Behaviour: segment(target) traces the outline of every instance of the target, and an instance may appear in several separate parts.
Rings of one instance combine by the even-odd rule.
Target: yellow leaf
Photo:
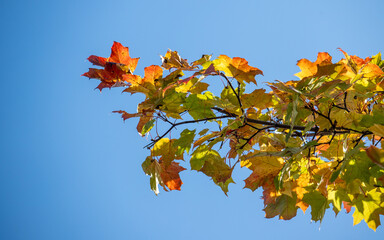
[[[321,66],[323,67],[328,65],[332,65],[332,61],[331,63],[332,58],[328,53],[324,52],[319,52],[317,58],[318,59],[314,62],[309,61],[311,60],[306,59],[302,59],[298,61],[297,65],[301,70],[301,72],[295,74],[295,76],[299,77],[301,79],[308,77],[312,77],[318,73],[318,67]]]
[[[217,71],[224,71],[227,76],[229,77],[233,77],[235,78],[240,82],[246,81],[248,83],[252,82],[257,85],[255,78],[256,75],[263,74],[263,72],[257,68],[249,66],[247,61],[245,59],[237,57],[233,58],[231,58],[225,55],[220,55],[218,58],[213,61],[214,66]]]
[[[248,94],[244,94],[241,96],[241,100],[244,108],[255,107],[259,109],[264,109],[271,106],[272,104],[272,95],[267,93],[266,94],[264,89],[257,89],[252,92],[253,93]]]
[[[372,146],[368,147],[370,148],[365,149],[368,156],[373,162],[379,166],[384,169],[384,152],[383,150],[376,147],[372,145]]]
[[[284,161],[281,157],[269,156],[260,156],[254,157],[247,159],[248,156],[251,156],[255,154],[255,151],[244,156],[245,160],[241,160],[240,165],[241,163],[241,167],[246,167],[252,170],[253,170],[254,175],[255,174],[259,177],[264,177],[271,174],[276,174],[280,171],[283,166]]]
[[[384,127],[383,125],[375,124],[368,129],[373,132],[376,136],[377,135],[381,137],[384,137]]]
[[[163,56],[160,56],[162,60],[162,67],[163,67],[168,70],[169,69],[173,68],[190,70],[194,68],[189,65],[186,59],[182,59],[179,55],[177,51],[173,51],[169,49],[163,58]]]

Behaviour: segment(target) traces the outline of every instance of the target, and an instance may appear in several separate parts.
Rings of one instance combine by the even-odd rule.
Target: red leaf
[[[93,55],[92,55],[88,58],[88,62],[89,61],[95,65],[102,66],[104,67],[107,61],[107,58],[97,56]]]
[[[162,170],[161,175],[160,173],[162,179],[165,184],[169,189],[170,190],[181,190],[181,186],[183,183],[180,178],[179,173],[180,172],[186,170],[184,167],[179,166],[179,163],[173,162],[167,167],[165,167],[164,164],[160,164],[162,165]]]
[[[137,65],[139,58],[131,58],[129,54],[129,49],[128,47],[124,47],[121,43],[115,42],[114,43],[111,49],[111,54],[107,61],[110,62],[120,63],[128,66],[128,67],[132,73],[135,69]]]
[[[138,113],[132,114],[126,112],[126,111],[119,110],[117,111],[113,111],[113,113],[120,113],[122,118],[123,118],[124,121],[129,118],[136,117],[140,116],[139,115]]]

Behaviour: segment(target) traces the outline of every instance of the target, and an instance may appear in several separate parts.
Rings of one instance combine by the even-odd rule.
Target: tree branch
[[[242,107],[242,103],[240,99],[240,84],[238,88],[238,94],[235,90],[233,86],[225,74],[221,73],[219,75],[225,78],[227,82],[231,88],[237,99],[239,104],[240,109],[241,107],[242,114],[244,114],[244,109]]]
[[[160,140],[168,134],[171,130],[177,126],[185,124],[195,123],[205,121],[214,120],[216,119],[229,118],[233,116],[225,115],[224,116],[220,116],[207,118],[202,119],[185,121],[177,123],[174,123],[168,122],[173,125],[162,135],[156,138],[157,139],[152,139],[152,142],[150,143],[143,147],[149,149],[152,147]]]

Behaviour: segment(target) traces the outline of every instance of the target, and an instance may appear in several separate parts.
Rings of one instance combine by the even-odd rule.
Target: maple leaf
[[[121,114],[121,116],[125,122],[126,118],[127,119],[134,117],[138,117],[139,115],[138,113],[132,114],[126,112],[126,111],[119,110],[117,111],[113,111],[113,113],[117,113]]]
[[[88,72],[83,74],[82,76],[85,76],[89,78],[95,78],[103,81],[112,83],[121,80],[122,75],[126,73],[119,65],[112,63],[106,63],[105,65],[105,69],[100,69],[90,68]]]
[[[190,162],[192,170],[196,170],[202,172],[213,179],[216,184],[221,187],[225,194],[227,195],[228,189],[229,184],[234,182],[231,177],[233,169],[228,166],[221,157],[217,151],[211,149],[206,145],[200,145],[193,153]]]
[[[124,75],[124,80],[130,83],[131,85],[130,87],[125,89],[123,92],[129,92],[132,94],[138,92],[145,94],[148,98],[150,94],[155,96],[157,92],[159,92],[156,86],[154,84],[162,79],[163,71],[161,67],[157,65],[152,65],[148,67],[144,67],[144,78],[141,78],[140,76],[128,74],[129,75]],[[151,107],[154,109],[158,106],[156,105],[155,105]]]
[[[272,104],[272,94],[265,93],[265,90],[263,89],[255,89],[252,93],[248,94],[244,94],[241,96],[241,100],[244,108],[253,107],[255,107],[259,109],[264,109],[271,106]]]
[[[277,197],[275,203],[270,203],[262,210],[265,211],[265,217],[268,218],[272,218],[278,215],[279,215],[279,219],[288,220],[296,216],[298,207],[296,205],[296,201],[295,197],[291,197],[287,195],[283,194],[283,195]]]
[[[99,66],[105,67],[106,63],[109,60],[106,58],[93,55],[91,55],[87,60],[93,64]]]
[[[97,87],[100,91],[104,88],[109,88],[117,86],[115,84],[125,80],[124,76],[128,74],[132,74],[136,67],[138,62],[139,58],[130,58],[129,53],[129,49],[116,42],[115,41],[111,49],[111,55],[107,58],[91,55],[88,59],[92,64],[99,66],[104,67],[104,69],[100,69],[90,68],[88,72],[81,75],[90,78],[94,78],[98,79],[102,81]],[[125,84],[121,85],[125,87]]]
[[[243,156],[242,160],[240,161],[241,167],[246,167],[253,171],[248,178],[244,180],[245,184],[244,188],[248,188],[254,191],[262,185],[265,191],[265,186],[266,182],[270,181],[270,180],[275,178],[282,168],[283,166],[283,162],[282,158],[276,157],[259,156],[257,157],[249,157],[255,154],[255,152],[253,152]]]
[[[215,115],[212,110],[211,107],[213,107],[213,101],[214,97],[212,93],[210,92],[206,92],[203,94],[193,94],[186,98],[186,100],[184,106],[189,112],[190,115],[195,119],[215,117]]]
[[[345,51],[340,48],[338,48],[344,55],[345,56],[347,61],[351,64],[353,68],[367,64],[371,59],[372,58],[368,57],[365,59],[359,58],[361,57],[353,56],[353,55],[351,56],[345,52]],[[355,70],[357,70],[356,68]]]
[[[180,190],[183,183],[182,182],[179,175],[180,171],[187,170],[179,165],[179,163],[173,162],[167,165],[160,163],[156,160],[150,157],[146,157],[148,158],[143,162],[142,167],[145,173],[150,176],[150,183],[151,189],[155,192],[156,196],[159,192],[159,188],[158,185],[161,185],[167,192],[167,186],[169,190]]]
[[[382,148],[384,141],[384,62],[379,54],[372,57],[362,58],[348,54],[342,50],[345,58],[334,64],[330,55],[324,52],[319,53],[315,63],[303,58],[296,63],[302,71],[296,74],[301,80],[283,82],[278,80],[268,84],[272,91],[268,92],[264,89],[246,90],[247,84],[256,83],[255,76],[263,72],[248,65],[246,59],[222,55],[211,61],[211,56],[205,55],[190,64],[175,51],[168,50],[162,60],[161,66],[153,65],[144,68],[144,77],[133,75],[138,59],[130,57],[128,48],[114,41],[110,57],[106,58],[92,55],[87,60],[102,69],[92,68],[83,76],[102,80],[97,88],[125,87],[124,92],[145,94],[145,98],[137,107],[137,113],[128,113],[122,110],[116,111],[124,120],[134,117],[140,117],[136,128],[139,134],[150,136],[151,142],[145,147],[150,149],[150,155],[142,164],[143,171],[150,176],[150,187],[157,195],[161,186],[165,191],[181,189],[180,171],[186,170],[176,160],[189,160],[190,168],[206,175],[227,194],[230,183],[234,183],[232,175],[236,166],[248,167],[252,172],[245,180],[245,187],[254,191],[261,186],[266,218],[276,217],[288,220],[295,216],[299,207],[305,212],[310,206],[312,220],[321,221],[331,202],[336,216],[344,206],[348,213],[354,207],[354,225],[364,220],[374,231],[380,224],[380,216],[384,214],[384,195],[382,191],[384,183],[384,152]],[[205,79],[218,77],[223,81],[223,89],[215,92]],[[210,124],[198,133],[199,137],[195,140],[197,129],[184,127],[199,124]],[[235,78],[238,83],[237,89],[230,78]],[[175,136],[174,130],[179,138],[170,139],[166,136]],[[184,159],[185,153],[191,156]]]
[[[181,58],[177,51],[173,51],[169,49],[165,55],[164,57],[160,55],[160,56],[162,60],[162,67],[164,67],[166,69],[176,68],[179,69],[185,69],[190,70],[194,68],[188,64],[187,60]]]
[[[320,192],[316,191],[313,191],[309,193],[304,194],[303,201],[307,203],[311,206],[311,210],[312,220],[316,221],[320,220],[320,222],[321,222],[324,216],[326,209],[329,208],[328,202],[326,197],[323,196]]]
[[[236,78],[241,84],[244,81],[248,83],[252,82],[256,85],[258,84],[257,83],[255,79],[255,76],[260,74],[263,75],[263,73],[260,69],[253,67],[249,66],[247,61],[245,59],[238,57],[231,58],[225,55],[220,55],[218,58],[213,61],[214,66],[217,71],[223,71],[228,77],[232,77]]]
[[[328,191],[328,195],[327,199],[333,204],[335,213],[337,214],[340,210],[341,212],[342,203],[344,203],[344,208],[347,208],[347,212],[349,212],[351,210],[351,206],[347,203],[351,201],[348,195],[346,190],[343,188],[339,187]]]
[[[332,58],[328,53],[324,52],[319,52],[321,53],[318,53],[317,59],[314,63],[309,60],[304,58],[298,61],[297,64],[301,70],[301,72],[295,74],[295,76],[299,77],[301,79],[308,77],[327,75],[333,71],[336,66],[332,64]]]
[[[151,150],[151,156],[161,156],[162,163],[166,166],[168,166],[176,157],[176,150],[174,146],[173,147],[173,142],[176,140],[171,140],[167,138],[163,138],[156,142],[156,143]]]
[[[212,56],[213,55],[202,55],[202,57],[200,59],[193,62],[192,61],[192,66],[196,66],[200,65],[202,66],[208,62],[210,62],[210,60]]]
[[[383,169],[384,169],[384,152],[383,150],[376,147],[372,145],[372,146],[368,147],[370,148],[365,149],[368,156],[374,163]]]
[[[160,174],[162,180],[169,189],[170,190],[181,190],[181,186],[183,183],[180,178],[179,173],[182,171],[187,170],[183,167],[179,166],[179,163],[173,162],[171,162],[167,167],[163,164],[161,164],[162,168],[162,170]]]
[[[264,206],[266,206],[273,203],[276,203],[276,198],[281,195],[276,188],[274,182],[274,178],[272,177],[270,178],[265,178],[263,182],[263,183],[259,184],[263,187],[263,195],[262,199],[264,200]]]
[[[368,226],[374,230],[380,225],[380,215],[384,215],[384,194],[378,189],[373,189],[364,195],[360,195],[358,198],[353,201],[355,207],[355,211],[353,215],[354,219],[354,225],[358,224],[364,219]]]
[[[110,62],[111,62],[123,64],[127,66],[132,74],[136,68],[139,58],[131,58],[129,54],[129,49],[128,47],[124,47],[121,43],[115,42],[114,42],[112,47],[111,49],[111,53],[110,57],[105,61]]]
[[[173,144],[177,149],[177,155],[181,155],[185,152],[189,153],[192,143],[194,139],[196,130],[194,130],[192,131],[188,129],[184,129],[180,134],[180,138],[176,140]]]
[[[162,78],[163,74],[163,71],[161,67],[157,65],[152,65],[143,69],[145,73],[144,78],[141,82],[140,84],[142,84],[145,82],[147,82],[153,84],[157,81]]]

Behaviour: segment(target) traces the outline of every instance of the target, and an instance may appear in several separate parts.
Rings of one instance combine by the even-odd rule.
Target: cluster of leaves
[[[362,59],[356,56],[351,56],[341,50],[345,58],[334,64],[329,53],[319,53],[315,63],[303,58],[297,64],[302,71],[296,74],[299,80],[284,82],[276,81],[268,84],[271,91],[256,87],[255,75],[261,75],[263,71],[248,65],[246,59],[221,55],[215,59],[205,55],[190,64],[175,51],[169,50],[162,59],[162,66],[152,65],[144,69],[144,77],[133,74],[139,58],[130,58],[128,49],[115,41],[110,58],[90,56],[88,61],[103,68],[99,69],[91,68],[84,76],[102,81],[97,88],[125,87],[123,92],[145,94],[145,100],[139,104],[136,113],[117,111],[125,119],[136,117],[140,119],[136,130],[143,136],[149,134],[152,141],[146,146],[151,152],[142,165],[144,172],[150,176],[150,188],[158,195],[160,186],[166,190],[180,190],[182,183],[179,173],[186,169],[178,164],[188,156],[191,169],[204,173],[227,194],[229,184],[233,183],[232,172],[236,166],[246,167],[252,172],[245,180],[245,187],[254,191],[261,187],[263,191],[264,210],[267,218],[277,217],[287,220],[295,216],[299,207],[304,213],[310,205],[312,220],[317,221],[322,220],[326,210],[331,204],[336,215],[344,207],[348,213],[354,207],[354,225],[363,220],[374,230],[380,225],[380,215],[384,215],[384,153],[382,149],[384,137],[384,63],[380,54]],[[217,96],[208,90],[209,84],[205,82],[206,78],[220,79],[224,87]],[[204,122],[209,127],[202,130],[185,128],[176,138],[167,137],[177,128]],[[169,125],[161,134],[150,129],[161,123]]]

